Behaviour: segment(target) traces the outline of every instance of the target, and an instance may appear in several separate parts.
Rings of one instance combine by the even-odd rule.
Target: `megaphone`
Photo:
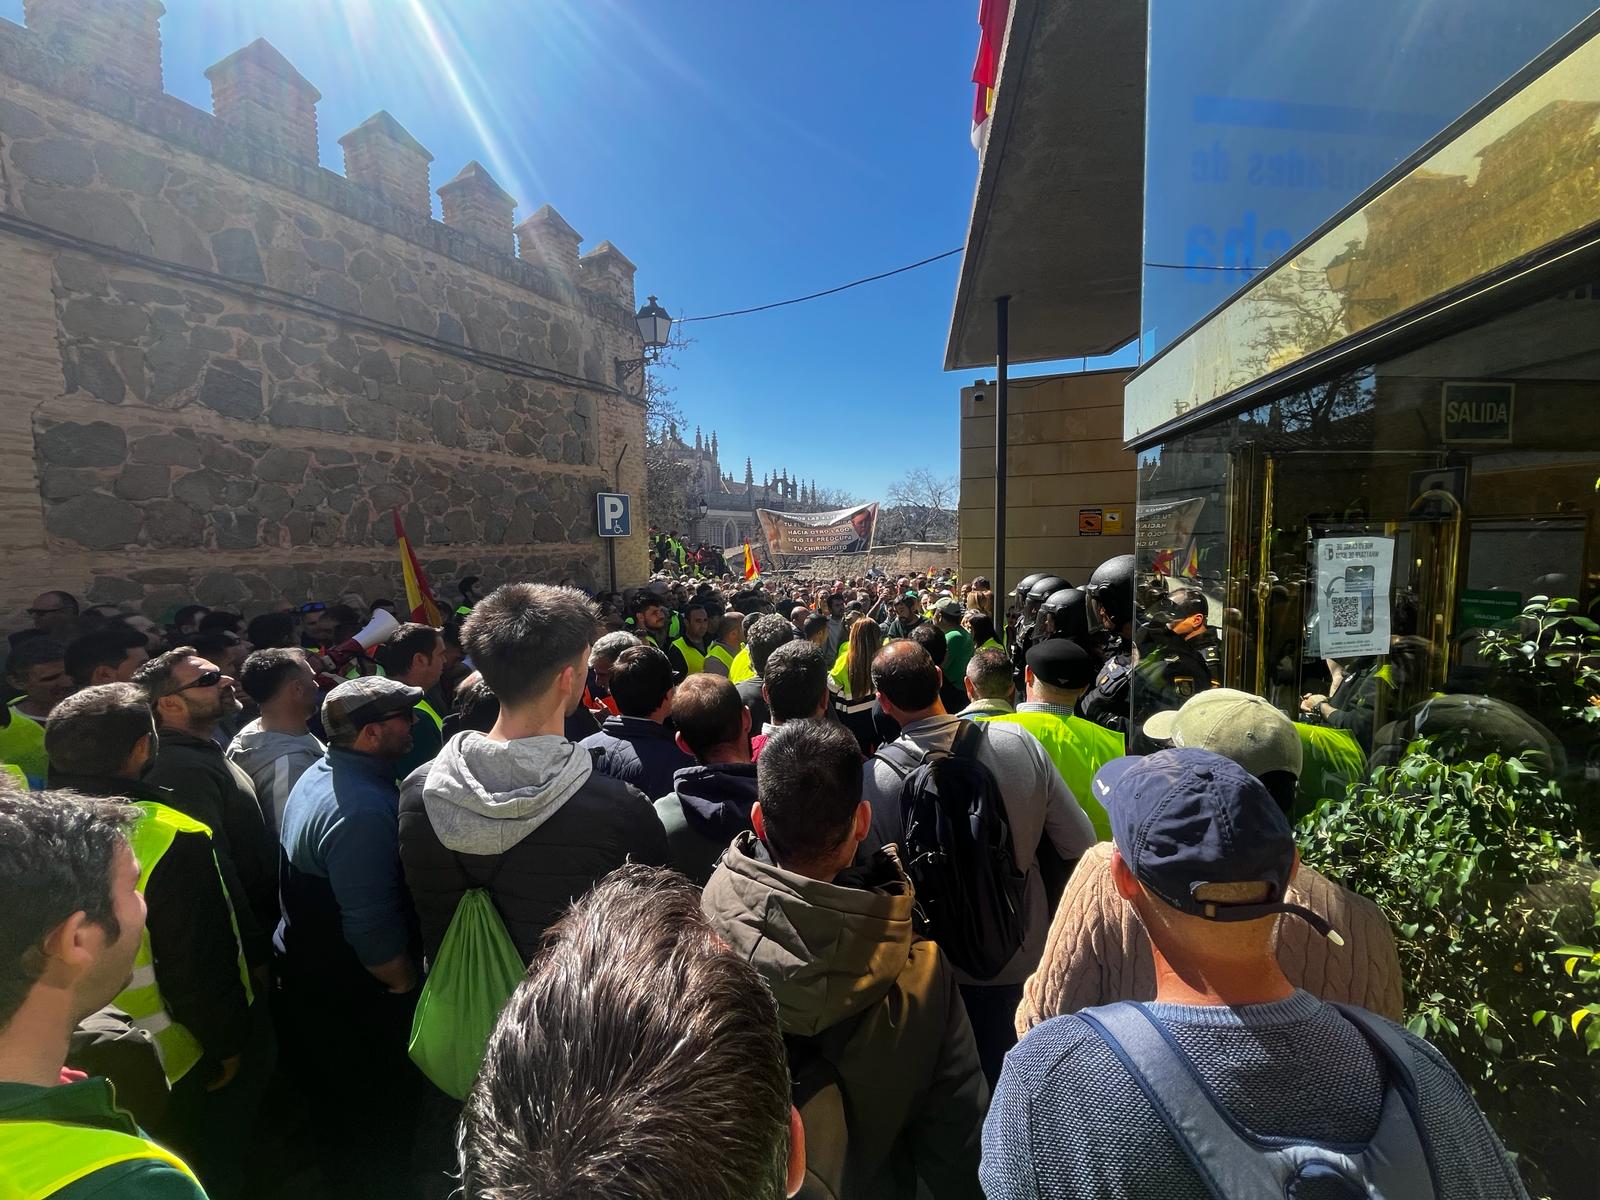
[[[394,615],[385,609],[377,609],[368,623],[353,637],[328,649],[324,656],[331,671],[337,671],[352,660],[384,641],[399,628],[400,623]]]

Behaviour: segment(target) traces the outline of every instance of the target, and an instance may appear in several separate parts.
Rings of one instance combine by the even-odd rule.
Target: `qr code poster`
[[[1387,654],[1389,648],[1391,625],[1391,584],[1395,543],[1389,538],[1359,536],[1318,539],[1315,543],[1318,605],[1316,627],[1318,649],[1321,657],[1335,659]]]

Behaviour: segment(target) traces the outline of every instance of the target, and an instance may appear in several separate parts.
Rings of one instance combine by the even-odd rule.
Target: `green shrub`
[[[1407,1026],[1439,1047],[1463,1077],[1536,1191],[1562,1196],[1592,1196],[1600,1162],[1592,1127],[1600,1091],[1600,1056],[1586,1053],[1600,1019],[1574,1021],[1570,1016],[1588,1001],[1574,952],[1592,935],[1595,868],[1584,843],[1579,815],[1557,785],[1517,759],[1490,754],[1477,761],[1454,761],[1449,744],[1437,739],[1412,744],[1402,761],[1351,787],[1345,799],[1325,802],[1302,820],[1298,836],[1305,861],[1377,903],[1395,930],[1408,997]]]

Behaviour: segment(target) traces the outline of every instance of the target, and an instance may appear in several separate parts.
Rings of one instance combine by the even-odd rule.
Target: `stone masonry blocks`
[[[48,48],[64,59],[90,68],[112,82],[158,93],[163,87],[159,23],[165,7],[157,0],[24,0],[24,14],[28,27],[38,33]]]
[[[291,158],[314,165],[318,162],[316,103],[321,95],[266,39],[258,39],[215,64],[204,72],[212,85],[214,113],[219,120],[243,130],[257,142]]]

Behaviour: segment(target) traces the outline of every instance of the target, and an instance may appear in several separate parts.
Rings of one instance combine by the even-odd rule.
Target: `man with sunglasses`
[[[63,641],[69,641],[76,632],[79,611],[79,602],[72,594],[54,589],[36,596],[26,611],[35,629]]]
[[[172,792],[171,806],[211,829],[223,874],[233,901],[251,968],[263,968],[270,957],[268,938],[278,919],[276,851],[249,775],[227,760],[213,736],[219,722],[241,711],[234,680],[190,646],[180,646],[145,663],[131,679],[149,693],[158,728],[159,752],[148,783]]]
[[[311,1099],[323,1167],[333,1185],[350,1194],[406,1194],[412,1122],[421,1079],[405,1055],[418,982],[416,926],[399,859],[397,762],[411,747],[413,714],[423,690],[386,677],[361,677],[338,685],[325,696],[320,714],[329,745],[327,756],[308,768],[290,793],[281,824],[283,916],[274,938],[278,978],[278,1015],[285,1062]]]

